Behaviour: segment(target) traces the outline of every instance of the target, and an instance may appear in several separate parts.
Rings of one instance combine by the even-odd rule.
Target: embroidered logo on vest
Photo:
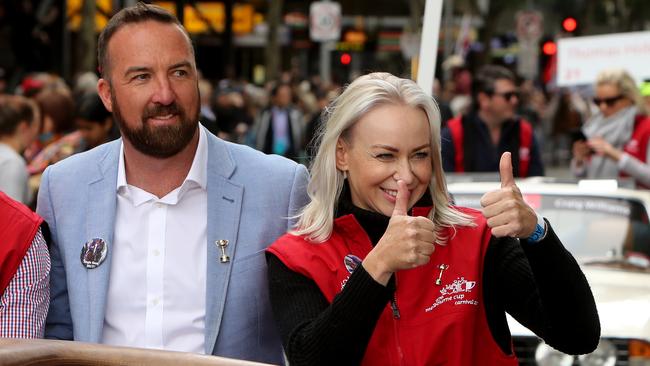
[[[451,283],[446,285],[445,287],[440,290],[441,295],[437,298],[433,304],[425,309],[425,312],[429,312],[441,305],[450,302],[453,306],[462,305],[478,305],[478,301],[473,299],[468,299],[467,295],[472,293],[478,281],[473,281],[467,280],[463,277],[459,277]]]
[[[470,292],[476,286],[476,281],[467,281],[463,276],[453,281],[453,283],[446,285],[443,289],[439,290],[442,295],[451,295],[462,292]]]

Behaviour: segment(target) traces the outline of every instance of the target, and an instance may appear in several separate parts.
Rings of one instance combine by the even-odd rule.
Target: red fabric
[[[454,147],[454,162],[455,172],[464,172],[464,155],[463,140],[464,138],[462,122],[462,116],[457,116],[447,122],[447,125],[450,130]]]
[[[533,138],[533,129],[531,124],[524,119],[520,119],[520,136],[519,159],[519,177],[527,177],[528,175],[531,156],[531,150]]]
[[[528,177],[531,155],[531,150],[533,139],[533,129],[531,124],[527,121],[523,119],[520,119],[520,145],[518,153],[519,155],[519,177]],[[449,127],[454,147],[455,172],[465,172],[464,159],[464,152],[463,143],[464,135],[462,121],[462,116],[458,116],[448,121],[447,126]]]
[[[395,318],[388,303],[377,323],[363,359],[362,365],[518,365],[515,355],[505,355],[493,339],[487,323],[482,296],[482,277],[484,257],[491,234],[485,220],[477,210],[459,209],[475,218],[476,228],[458,228],[454,237],[444,246],[437,246],[428,264],[411,270],[404,270],[396,273],[396,289],[395,298],[400,314],[399,319]],[[314,280],[330,303],[336,294],[341,291],[350,275],[344,262],[346,255],[352,254],[363,260],[373,247],[370,240],[353,216],[349,215],[336,219],[331,239],[322,244],[308,243],[304,238],[286,234],[275,242],[268,250],[275,255],[290,269]],[[439,267],[443,264],[449,266],[442,274],[440,286],[435,283],[440,274]],[[429,209],[415,209],[414,214],[425,215]]]
[[[5,287],[9,284],[33,240],[43,219],[24,205],[15,201],[2,192],[0,192],[0,295],[4,293]]]
[[[644,163],[647,163],[646,159],[647,155],[647,147],[650,140],[650,117],[640,115],[635,118],[635,126],[630,140],[624,147],[623,151]],[[637,183],[637,187],[646,189],[650,189],[650,187]],[[621,172],[621,177],[628,177],[625,173]]]

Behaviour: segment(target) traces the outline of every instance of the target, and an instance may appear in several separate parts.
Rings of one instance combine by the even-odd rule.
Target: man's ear
[[[20,136],[22,137],[26,135],[29,131],[31,126],[28,122],[23,120],[18,123],[15,128],[14,132],[14,136]]]
[[[31,131],[32,126],[26,121],[21,121],[16,127],[14,131],[14,136],[18,136],[20,142],[23,146],[20,148],[24,149],[28,147],[31,143],[33,138]]]
[[[347,171],[349,168],[348,159],[349,147],[348,143],[343,140],[340,136],[336,145],[336,166],[338,170],[343,171]]]
[[[15,131],[21,134],[30,129],[30,125],[27,121],[23,120],[21,120],[16,126]]]
[[[97,85],[98,94],[107,110],[110,112],[113,112],[112,101],[111,95],[112,91],[109,81],[103,78],[100,78]]]
[[[478,105],[479,108],[489,101],[490,97],[487,93],[483,92],[479,92],[477,95],[477,99]]]

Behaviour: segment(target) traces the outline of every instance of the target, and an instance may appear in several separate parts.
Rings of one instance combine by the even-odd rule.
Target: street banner
[[[591,84],[595,82],[597,74],[602,70],[610,68],[622,68],[628,71],[635,79],[638,84],[650,77],[650,31],[640,32],[621,33],[597,36],[591,36],[559,39],[558,44],[558,53],[557,82],[559,86],[567,86]]]

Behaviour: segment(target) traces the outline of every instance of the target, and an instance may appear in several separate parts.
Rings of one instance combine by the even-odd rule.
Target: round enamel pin
[[[351,273],[361,264],[362,260],[358,257],[352,254],[349,254],[344,257],[344,262],[345,266],[349,273]]]
[[[82,264],[88,269],[93,269],[97,267],[102,264],[105,259],[107,254],[108,246],[104,240],[100,238],[94,238],[85,243],[81,251],[80,259]]]

